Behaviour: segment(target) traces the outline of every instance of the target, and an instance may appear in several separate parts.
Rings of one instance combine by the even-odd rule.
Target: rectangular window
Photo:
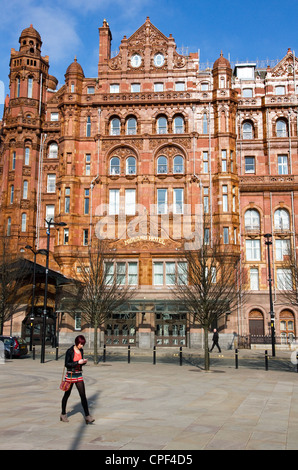
[[[141,91],[141,87],[140,83],[135,83],[131,84],[131,92],[133,93],[137,93]]]
[[[157,213],[160,214],[166,214],[167,212],[167,189],[157,189]]]
[[[30,159],[30,149],[31,148],[27,147],[25,149],[25,159],[24,163],[25,165],[29,165]]]
[[[253,95],[253,90],[250,88],[244,88],[242,92],[242,96],[245,97],[252,97]]]
[[[109,285],[113,284],[114,278],[114,263],[112,262],[109,262],[105,263],[105,280],[106,284],[110,284]]]
[[[163,262],[154,262],[153,267],[154,285],[163,285]]]
[[[21,230],[22,232],[26,232],[27,218],[27,217],[26,213],[23,213],[21,219]]]
[[[284,175],[288,174],[288,157],[285,155],[279,155],[278,158],[278,174],[280,175]]]
[[[209,189],[208,187],[204,187],[203,190],[203,195],[204,193],[203,199],[203,203],[204,213],[209,213]]]
[[[260,252],[260,240],[254,239],[248,239],[250,240],[246,240],[246,260],[249,261],[260,261],[261,257]]]
[[[125,192],[125,214],[128,215],[135,215],[136,207],[136,190],[134,189],[126,189]]]
[[[175,272],[176,263],[174,262],[167,262],[165,263],[166,273],[166,285],[174,285],[176,277]]]
[[[245,157],[245,173],[255,173],[255,157],[254,157],[248,156],[250,157]]]
[[[188,276],[187,271],[187,263],[185,262],[178,262],[177,265],[177,283],[179,284],[186,285],[187,283]]]
[[[90,176],[91,172],[91,154],[86,154],[85,159],[85,174],[86,176]]]
[[[16,153],[17,152],[13,151],[12,158],[12,170],[15,170],[16,160]]]
[[[14,185],[11,185],[10,192],[10,204],[13,204],[14,200]]]
[[[175,85],[175,91],[184,91],[185,89],[185,83],[183,82],[176,82]]]
[[[50,221],[50,220],[54,221],[55,211],[55,205],[46,205],[46,218],[45,216],[46,221]],[[47,225],[45,222],[45,226],[47,227]]]
[[[84,246],[88,246],[89,242],[89,233],[88,229],[84,229],[83,232],[83,244]]]
[[[125,267],[126,263],[124,262],[117,262],[116,265],[116,279],[117,285],[125,285],[126,270]]]
[[[290,240],[288,239],[277,239],[275,240],[276,254],[276,261],[284,261],[284,257],[290,254]]]
[[[136,262],[128,262],[128,284],[131,285],[137,285],[138,283],[138,263]]]
[[[33,78],[28,78],[27,95],[28,98],[32,98],[33,94]]]
[[[203,173],[208,173],[209,169],[208,158],[208,153],[207,151],[203,151]]]
[[[222,172],[227,172],[227,152],[226,150],[222,150],[221,152],[222,160]]]
[[[162,92],[164,91],[164,87],[163,83],[154,83],[154,91],[157,92]]]
[[[110,87],[110,93],[119,93],[120,89],[120,88],[119,84],[111,84]]]
[[[109,191],[109,214],[112,215],[118,215],[119,213],[119,203],[120,193],[119,189],[112,189],[110,190]]]
[[[292,273],[291,269],[286,269],[280,268],[278,269],[277,270],[277,288],[280,290],[292,290],[293,288]]]
[[[68,245],[69,241],[69,230],[68,228],[64,228],[63,235],[63,243],[64,245]]]
[[[174,188],[174,213],[177,214],[183,214],[184,193],[184,192],[182,188]]]
[[[204,243],[205,245],[209,245],[210,241],[210,233],[209,228],[205,228],[204,231]]]
[[[65,188],[65,213],[69,213],[70,211],[70,188]]]
[[[77,313],[76,311],[75,316],[75,323],[74,328],[76,331],[80,331],[81,329],[81,313]]]
[[[90,191],[89,189],[85,189],[84,192],[84,213],[85,215],[89,214],[89,195]]]
[[[87,89],[87,94],[94,94],[95,92],[95,90],[94,86],[88,86]]]
[[[223,201],[222,199],[223,207],[223,212],[227,212],[228,210],[228,200],[227,187],[228,189],[227,185],[223,185],[222,189],[223,195]]]
[[[52,112],[51,115],[50,119],[53,123],[53,121],[58,121],[59,119],[59,113],[57,112]]]
[[[47,193],[55,193],[56,189],[56,175],[54,174],[48,174],[47,177]]]
[[[223,230],[223,240],[224,244],[229,244],[229,229],[228,227],[224,227]]]
[[[250,271],[250,289],[253,290],[259,290],[259,273],[258,268],[251,268]]]

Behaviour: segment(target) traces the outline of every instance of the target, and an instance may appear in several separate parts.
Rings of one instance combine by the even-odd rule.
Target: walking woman
[[[86,424],[89,424],[95,421],[93,417],[89,415],[89,410],[85,390],[85,386],[82,373],[82,366],[87,363],[87,359],[84,359],[83,354],[83,348],[86,341],[84,335],[80,335],[75,338],[75,344],[66,351],[65,360],[65,366],[67,370],[66,377],[66,381],[71,383],[70,387],[64,394],[62,401],[62,412],[60,416],[60,421],[67,422],[69,421],[67,417],[66,411],[66,407],[68,399],[71,393],[74,382],[81,398],[81,401],[85,415]]]

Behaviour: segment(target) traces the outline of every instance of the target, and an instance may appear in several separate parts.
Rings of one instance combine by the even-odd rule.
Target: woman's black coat
[[[74,346],[72,346],[66,351],[65,358],[65,366],[67,370],[67,371],[72,372],[80,370],[81,372],[82,368],[82,365],[77,362],[79,361],[74,361],[74,355],[75,351],[74,350]],[[83,353],[83,349],[80,350],[83,360],[84,355]]]

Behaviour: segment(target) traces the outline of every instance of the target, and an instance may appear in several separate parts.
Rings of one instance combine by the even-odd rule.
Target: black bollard
[[[128,364],[130,364],[130,345],[128,345]]]
[[[182,366],[182,347],[180,347],[180,366]]]
[[[35,345],[33,345],[33,360],[35,360]]]
[[[153,363],[155,366],[156,362],[156,346],[154,346],[153,351]]]
[[[269,371],[268,370],[268,352],[266,349],[265,354],[265,370]]]
[[[58,345],[56,348],[56,362],[58,359]]]
[[[298,374],[298,351],[296,354],[296,368]]]
[[[104,345],[103,348],[103,362],[106,362],[106,345]]]
[[[235,368],[238,369],[238,349],[235,349]]]

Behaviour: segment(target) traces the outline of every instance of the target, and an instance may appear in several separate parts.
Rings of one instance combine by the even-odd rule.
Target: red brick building
[[[137,288],[135,299],[122,314],[118,314],[102,328],[101,343],[150,347],[155,344],[199,347],[202,339],[201,330],[190,328],[187,312],[172,299],[170,280],[178,269],[179,249],[187,234],[178,232],[174,220],[185,214],[185,207],[195,218],[198,205],[210,216],[209,241],[218,233],[223,242],[243,256],[248,273],[251,291],[249,302],[236,313],[228,317],[221,334],[222,343],[233,347],[235,338],[250,335],[266,335],[270,333],[267,256],[264,233],[273,234],[272,256],[273,292],[276,333],[286,343],[297,335],[297,309],[285,308],[278,294],[285,277],[283,261],[289,243],[296,247],[297,184],[298,173],[297,138],[298,127],[296,75],[298,68],[294,54],[289,49],[284,58],[273,68],[259,69],[253,63],[231,65],[222,52],[211,68],[201,69],[198,54],[179,55],[172,35],[166,37],[148,19],[132,36],[121,41],[118,56],[111,57],[112,34],[105,19],[99,30],[98,77],[87,78],[77,59],[66,69],[64,86],[57,90],[57,80],[49,74],[49,58],[42,56],[42,42],[39,33],[31,26],[21,32],[19,50],[11,50],[10,71],[10,95],[6,101],[1,129],[0,192],[2,234],[8,237],[15,251],[29,258],[31,253],[23,249],[28,244],[37,249],[46,248],[45,218],[51,217],[68,225],[51,230],[50,267],[66,276],[78,269],[78,259],[87,253],[89,244],[100,231],[113,240],[116,247],[115,271],[123,274],[123,279]],[[64,313],[59,341],[71,341],[75,327],[89,335],[91,329],[78,318],[75,323]],[[30,309],[28,305],[22,319],[14,321],[13,332],[23,334]],[[52,305],[54,323],[56,308]],[[45,264],[41,256],[36,262]]]

